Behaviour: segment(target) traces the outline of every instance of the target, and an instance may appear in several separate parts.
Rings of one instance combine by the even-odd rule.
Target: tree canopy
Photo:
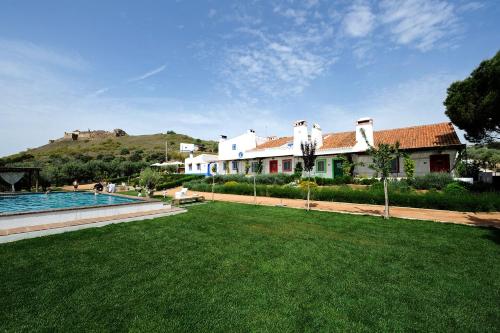
[[[455,125],[466,132],[465,137],[468,141],[479,143],[490,142],[500,138],[500,50],[493,58],[483,61],[466,79],[452,83],[447,91],[447,97],[443,104],[446,106],[446,114]]]

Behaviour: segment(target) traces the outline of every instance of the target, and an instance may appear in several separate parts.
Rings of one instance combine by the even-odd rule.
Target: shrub
[[[428,189],[426,190],[434,189],[441,190],[447,185],[454,181],[451,175],[447,173],[430,173],[424,176],[418,176],[408,181],[410,185],[417,189]]]
[[[458,195],[455,193],[437,192],[435,189],[425,193],[419,193],[412,191],[391,191],[391,205],[408,207],[441,209],[463,211],[500,211],[500,195],[496,193],[475,193],[465,192]],[[311,199],[321,201],[331,201],[361,203],[372,204],[384,204],[384,198],[383,191],[373,190],[357,190],[344,186],[338,188],[319,187],[311,189]],[[288,198],[305,199],[307,192],[303,189],[299,187],[295,187],[271,185],[256,185],[257,195],[262,196]],[[214,191],[220,193],[227,193],[245,195],[253,195],[253,186],[249,184],[241,183],[233,186],[216,185]],[[211,192],[211,185],[203,182],[191,182],[184,185],[190,189],[194,190],[207,192]]]
[[[224,186],[237,186],[239,183],[235,181],[229,181],[225,183],[224,182]]]
[[[444,191],[445,193],[452,194],[459,194],[457,195],[463,194],[468,192],[468,191],[465,187],[461,185],[457,182],[452,182],[445,186]]]
[[[414,176],[416,162],[408,156],[405,156],[404,159],[404,170],[407,178],[413,178]]]
[[[361,178],[357,179],[354,179],[354,183],[356,183],[362,185],[371,185],[380,182],[377,178]]]
[[[307,189],[308,187],[310,188],[314,188],[318,187],[318,185],[315,181],[305,180],[301,180],[299,183],[299,187],[303,189]]]

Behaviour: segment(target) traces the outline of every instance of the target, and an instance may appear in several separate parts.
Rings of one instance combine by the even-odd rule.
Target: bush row
[[[174,188],[183,184],[184,183],[203,179],[206,176],[201,175],[179,174],[172,174],[168,175],[165,175],[162,180],[156,187],[159,190]]]
[[[471,193],[467,192],[458,194],[452,191],[439,192],[435,191],[431,191],[424,193],[391,191],[389,197],[390,205],[397,206],[450,210],[465,211],[500,211],[500,195],[496,193]],[[315,188],[311,190],[311,199],[321,201],[333,201],[372,204],[384,204],[384,196],[383,191],[379,189],[365,190],[357,190],[346,187],[336,188]],[[256,185],[257,196],[263,196],[284,198],[305,199],[307,195],[307,190],[297,187],[269,185]],[[227,185],[215,185],[214,190],[218,193],[222,193],[246,195],[253,195],[253,186],[246,183],[231,183]],[[212,188],[210,184],[203,182],[190,182],[183,185],[194,191],[211,192]]]

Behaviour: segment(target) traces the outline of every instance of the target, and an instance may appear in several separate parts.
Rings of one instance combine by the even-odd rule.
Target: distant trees
[[[443,104],[446,106],[446,114],[455,125],[466,132],[465,137],[468,141],[479,143],[485,143],[500,139],[500,50],[493,58],[483,61],[466,79],[452,83],[448,89],[447,93],[447,97]]]

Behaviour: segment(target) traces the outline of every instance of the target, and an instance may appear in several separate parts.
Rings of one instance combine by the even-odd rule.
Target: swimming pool
[[[27,212],[44,211],[56,209],[75,208],[95,206],[105,206],[132,203],[141,201],[140,199],[130,198],[119,196],[103,194],[94,195],[94,193],[82,192],[56,192],[48,194],[43,194],[39,193],[27,194],[0,195],[0,214],[18,213]]]

